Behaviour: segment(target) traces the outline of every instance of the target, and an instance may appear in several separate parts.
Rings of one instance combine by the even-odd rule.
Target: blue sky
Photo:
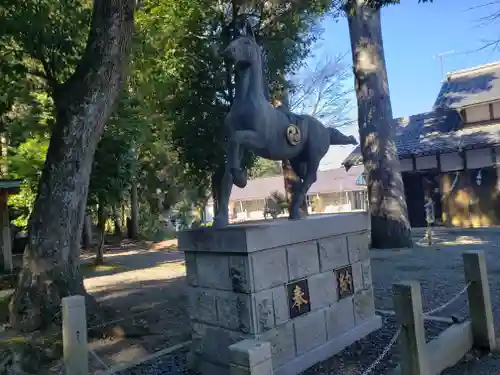
[[[500,24],[485,24],[481,18],[500,8],[500,4],[488,7],[470,8],[486,4],[493,0],[434,0],[434,3],[418,4],[418,0],[402,0],[400,4],[387,7],[382,10],[382,25],[385,54],[394,117],[404,116],[429,111],[440,89],[441,77],[441,63],[432,57],[438,54],[451,51],[456,53],[443,57],[444,73],[500,60],[500,50],[487,49],[482,51],[475,51],[487,41],[500,37]],[[336,21],[332,19],[325,19],[322,24],[324,29],[323,37],[316,47],[318,55],[333,55],[348,52],[345,63],[351,64],[349,33],[346,18]],[[332,147],[322,163],[322,169],[339,167],[342,160],[350,151],[351,147]],[[357,136],[357,127],[352,127],[343,131]],[[356,109],[351,116],[356,117]]]

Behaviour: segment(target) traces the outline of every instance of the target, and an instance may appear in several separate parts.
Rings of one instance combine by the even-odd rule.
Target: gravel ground
[[[421,283],[424,312],[433,309],[447,302],[465,287],[463,274],[462,253],[468,250],[484,250],[486,255],[493,311],[497,333],[499,336],[500,318],[500,247],[500,231],[469,231],[465,232],[449,231],[440,231],[436,237],[438,244],[432,248],[421,247],[410,250],[371,250],[371,257],[376,309],[393,310],[392,295],[392,285],[396,282],[406,280],[416,280]],[[396,331],[396,322],[392,316],[384,316],[383,327],[359,342],[352,345],[337,355],[308,369],[301,375],[361,375],[380,354],[390,341]],[[187,374],[185,354],[180,353],[161,358],[153,363],[146,363],[118,375],[168,375]],[[469,374],[482,375],[500,373],[500,354],[494,353],[477,361],[472,354],[452,368],[445,371],[443,375],[462,375]],[[446,317],[455,316],[462,318],[468,318],[466,295],[463,295],[450,306],[435,315]],[[385,374],[398,363],[398,348],[396,344],[387,355],[370,374]],[[434,321],[425,321],[428,342],[450,325]]]
[[[305,371],[302,375],[328,375],[332,374],[353,375],[362,375],[368,368],[380,355],[390,342],[397,330],[397,326],[394,317],[388,316],[383,316],[383,325],[381,329],[372,333],[358,342],[348,347],[338,354],[325,361],[318,364]],[[370,374],[385,374],[391,369],[395,368],[399,361],[399,351],[396,343],[388,353],[373,370]],[[424,323],[428,342],[436,337],[442,330],[446,329],[450,325],[445,323],[432,321],[427,321]]]
[[[186,353],[178,353],[176,354],[171,354],[149,362],[146,362],[138,366],[133,367],[133,368],[115,373],[115,375],[191,375],[191,372],[187,368]]]

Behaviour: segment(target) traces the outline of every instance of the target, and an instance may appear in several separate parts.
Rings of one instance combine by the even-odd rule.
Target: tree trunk
[[[8,155],[8,149],[9,145],[8,134],[7,132],[2,132],[0,135],[0,147],[1,151],[0,151],[2,159],[2,163],[0,165],[0,176],[3,178],[8,178],[8,163],[7,159]]]
[[[137,183],[134,178],[131,185],[131,218],[130,223],[131,227],[129,231],[131,239],[138,239],[139,235],[139,225],[138,202],[138,198]]]
[[[91,28],[85,52],[74,73],[64,84],[52,84],[56,121],[52,131],[50,143],[39,185],[37,198],[28,225],[29,243],[25,251],[17,286],[10,303],[10,321],[14,329],[30,331],[47,327],[59,313],[62,298],[71,295],[86,295],[89,303],[89,312],[95,311],[94,300],[87,295],[78,264],[78,254],[83,226],[91,168],[96,147],[122,86],[133,28],[135,0],[94,0]]]
[[[96,250],[96,256],[94,264],[96,265],[100,265],[104,264],[104,250],[105,232],[106,228],[105,227],[107,218],[105,211],[105,205],[102,199],[99,200],[98,215],[98,223],[99,239],[99,243]]]
[[[86,214],[84,219],[83,238],[83,248],[85,249],[89,249],[92,245],[92,238],[93,240],[92,233],[92,218],[90,214]]]
[[[288,207],[288,212],[291,213],[291,206],[293,191],[293,187],[297,182],[299,178],[295,173],[292,168],[288,160],[282,160],[282,169],[284,178],[284,182]],[[288,110],[290,105],[289,98],[288,89],[286,86],[280,93],[277,98],[275,105],[276,107],[285,106]],[[307,216],[308,214],[307,203],[307,199],[304,200],[300,207],[302,215]]]
[[[367,179],[368,191],[370,203],[372,244],[373,248],[399,248],[412,246],[411,231],[407,215],[407,208],[397,152],[393,136],[393,120],[382,39],[380,10],[365,5],[366,0],[353,0],[352,9],[348,9],[348,20],[351,43],[357,101],[358,105],[358,120],[361,146]]]
[[[222,193],[222,188],[223,178],[225,170],[225,165],[221,163],[221,167],[217,168],[217,170],[212,174],[211,179],[211,183],[212,197],[214,205],[214,215],[218,214],[220,207],[220,197]]]
[[[113,216],[114,230],[114,234],[121,237],[122,236],[122,232],[121,228],[119,215],[118,211],[115,206],[113,209]]]
[[[293,192],[293,188],[294,184],[298,183],[298,176],[294,172],[288,160],[282,160],[282,166],[286,196],[288,207],[288,212],[291,212],[291,205]],[[307,216],[308,214],[307,199],[304,199],[301,205],[300,209],[303,216]]]

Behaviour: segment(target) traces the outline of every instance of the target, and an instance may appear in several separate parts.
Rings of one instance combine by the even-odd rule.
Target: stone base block
[[[299,374],[317,363],[325,360],[340,352],[353,343],[363,338],[372,332],[381,328],[382,322],[381,318],[378,316],[374,316],[369,320],[345,333],[313,349],[298,356],[292,360],[285,363],[279,367],[274,368],[274,375],[295,375]]]
[[[280,220],[246,224],[231,225],[223,229],[203,228],[180,233],[178,246],[185,251],[190,298],[190,315],[192,324],[194,367],[204,375],[227,375],[230,370],[230,345],[245,339],[257,340],[270,343],[272,356],[271,361],[274,372],[283,375],[296,375],[319,361],[327,358],[380,327],[380,319],[375,314],[370,262],[368,255],[369,223],[368,214],[355,213],[315,216],[296,221]]]

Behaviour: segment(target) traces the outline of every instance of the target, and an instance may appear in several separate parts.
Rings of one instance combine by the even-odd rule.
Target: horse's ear
[[[253,29],[250,23],[247,21],[245,24],[245,31],[247,36],[253,39],[255,39],[255,35],[254,34]]]

